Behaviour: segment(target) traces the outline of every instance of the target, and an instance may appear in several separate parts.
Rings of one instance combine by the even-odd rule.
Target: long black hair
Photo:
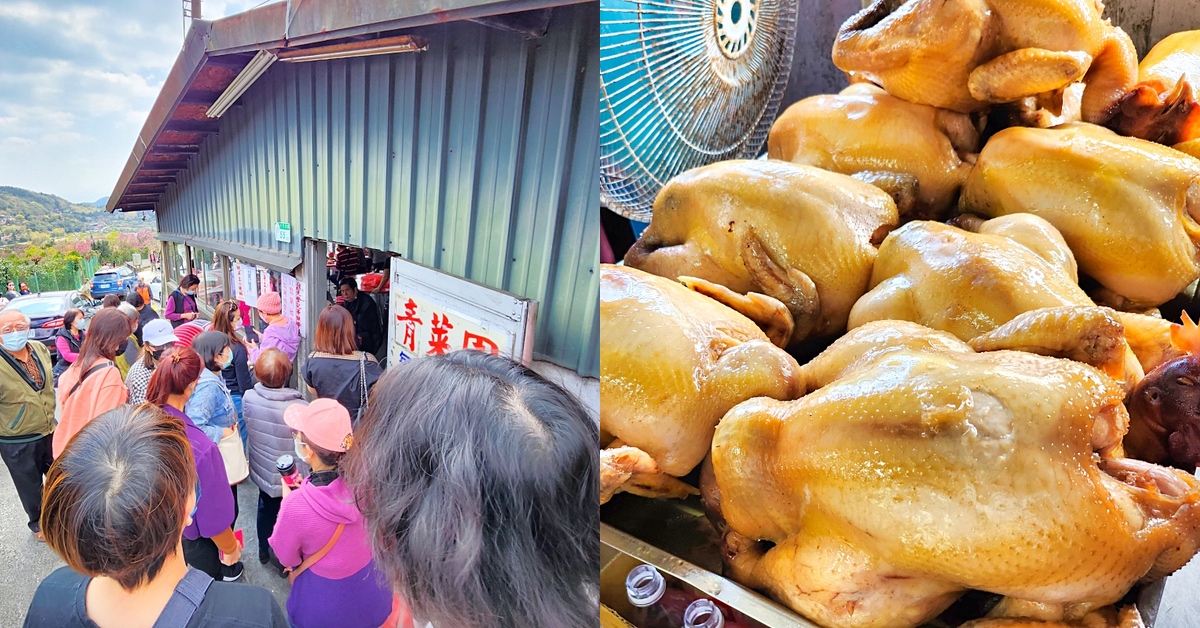
[[[376,562],[418,618],[436,625],[469,628],[488,626],[536,626],[548,628],[594,625],[599,610],[598,425],[573,396],[519,364],[480,352],[463,351],[403,363],[388,370],[375,388],[343,464],[344,477],[352,487],[370,529]]]

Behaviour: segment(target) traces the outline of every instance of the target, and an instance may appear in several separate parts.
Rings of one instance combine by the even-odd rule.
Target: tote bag
[[[232,433],[222,438],[217,445],[223,459],[230,486],[239,483],[249,476],[249,467],[238,429],[235,425]]]

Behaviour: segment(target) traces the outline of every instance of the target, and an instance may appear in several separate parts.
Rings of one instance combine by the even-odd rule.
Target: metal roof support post
[[[315,350],[314,341],[318,319],[327,302],[328,277],[326,264],[328,243],[324,241],[304,238],[301,245],[303,260],[302,264],[295,272],[296,278],[304,284],[307,295],[307,303],[303,314],[306,318],[306,326],[307,336],[302,338],[297,356],[294,373],[302,373],[308,355]],[[310,397],[306,386],[297,385],[296,388],[304,393],[306,398]]]

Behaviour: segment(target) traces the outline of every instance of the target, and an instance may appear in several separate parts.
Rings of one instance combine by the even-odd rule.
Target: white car
[[[163,283],[161,277],[156,275],[148,284],[152,300],[156,302],[160,302],[162,297],[162,289]]]

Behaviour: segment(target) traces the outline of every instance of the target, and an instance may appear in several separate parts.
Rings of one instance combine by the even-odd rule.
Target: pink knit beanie
[[[256,308],[263,314],[276,315],[281,313],[282,306],[280,297],[277,292],[268,292],[259,296],[256,303]]]
[[[173,331],[178,339],[175,346],[190,347],[195,337],[211,328],[210,322],[200,319],[182,324]]]

